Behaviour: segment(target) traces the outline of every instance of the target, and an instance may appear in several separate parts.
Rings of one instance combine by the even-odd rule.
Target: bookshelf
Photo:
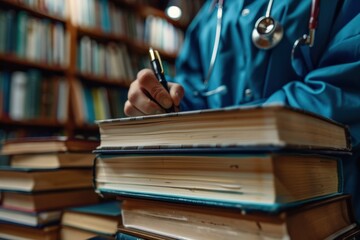
[[[157,48],[164,59],[170,75],[175,74],[174,65],[178,50],[181,46],[184,33],[189,22],[183,21],[177,22],[166,16],[163,10],[165,6],[164,1],[96,0],[63,1],[59,0],[48,1],[0,0],[0,31],[5,31],[0,40],[0,107],[1,139],[16,137],[58,135],[90,137],[98,137],[98,130],[93,121],[97,119],[123,117],[122,105],[126,99],[128,89],[138,70],[149,66],[147,53],[150,46]],[[13,89],[14,75],[22,76],[20,82],[26,82],[23,99],[21,109],[39,108],[38,113],[29,115],[25,113],[14,119],[9,110],[19,106],[18,100],[11,103],[9,93],[5,94],[5,90]],[[154,31],[162,27],[168,31],[164,34],[174,40],[171,45],[163,43],[171,41],[163,41],[150,36],[150,30]],[[58,115],[46,116],[41,113],[44,103],[44,98],[51,102],[53,110]],[[41,94],[36,106],[30,106],[29,100],[35,95]],[[31,93],[26,89],[35,88],[36,81],[40,90]],[[41,80],[30,79],[32,75],[40,76]],[[57,90],[60,82],[63,90]],[[46,89],[52,89],[50,95]],[[155,35],[161,35],[158,31]],[[60,112],[66,110],[66,114]]]

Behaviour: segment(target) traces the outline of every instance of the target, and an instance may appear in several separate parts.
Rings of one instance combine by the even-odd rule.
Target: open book
[[[106,150],[133,149],[155,149],[162,148],[171,149],[245,147],[260,147],[269,146],[285,148],[351,150],[350,139],[347,127],[324,117],[305,111],[283,106],[271,106],[267,107],[228,108],[224,109],[192,111],[116,119],[98,121],[100,132],[101,142],[98,151]]]

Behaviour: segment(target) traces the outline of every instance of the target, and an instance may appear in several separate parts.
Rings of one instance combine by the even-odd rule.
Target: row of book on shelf
[[[101,0],[79,0],[79,1],[70,1],[71,19],[74,25],[87,28],[95,29],[99,29],[104,32],[113,34],[117,36],[125,36],[140,43],[146,43],[169,52],[177,52],[181,46],[184,37],[183,30],[175,26],[164,18],[155,16],[151,14],[144,16],[135,9],[117,4],[113,1]]]
[[[19,58],[42,63],[46,63],[50,65],[67,66],[69,61],[69,35],[63,23],[50,21],[30,16],[27,12],[23,11],[17,12],[13,10],[0,10],[0,53],[13,55]],[[100,42],[87,36],[79,37],[78,43],[77,64],[79,73],[89,73],[113,79],[133,80],[135,75],[133,69],[140,67],[139,59],[131,61],[127,47],[123,44],[111,42]],[[152,35],[166,39],[162,44],[162,39],[156,41],[149,39],[149,43],[162,48],[176,52],[181,45],[181,40],[176,36],[170,35],[164,31],[160,31],[167,37],[155,32],[152,28]],[[168,44],[174,42],[171,47],[165,47],[164,44]],[[131,33],[123,33],[128,37]]]
[[[14,120],[43,119],[51,119],[60,122],[64,122],[67,120],[68,112],[69,90],[68,83],[63,76],[47,76],[36,70],[30,70],[28,71],[16,71],[12,72],[6,71],[0,71],[0,116]]]
[[[15,2],[20,4],[24,4],[25,6],[29,6],[29,7],[40,11],[49,13],[49,14],[65,18],[67,14],[67,4],[62,0],[12,0],[10,1]]]
[[[124,108],[124,104],[127,98],[127,88],[118,87],[114,88],[108,88],[96,86],[91,86],[84,84],[80,81],[76,80],[73,84],[75,95],[74,93],[73,105],[75,114],[74,118],[75,122],[79,125],[86,124],[93,124],[94,126],[96,120],[100,120],[104,119],[124,117],[125,115],[123,110]]]
[[[36,18],[24,11],[4,10],[0,9],[0,53],[12,54],[18,57],[34,61],[46,63],[53,65],[67,66],[69,53],[69,36],[63,23],[57,22],[52,22],[48,20]]]
[[[20,121],[36,119],[49,120],[53,120],[63,124],[67,121],[69,113],[69,96],[70,92],[69,83],[64,77],[58,76],[46,76],[39,71],[33,69],[28,71],[16,71],[12,72],[6,71],[0,71],[0,117],[7,119]],[[127,97],[127,88],[123,87],[110,88],[86,84],[79,80],[74,80],[73,85],[73,98],[71,98],[71,108],[74,113],[75,122],[80,125],[87,124],[95,124],[95,120],[124,117],[123,107]]]
[[[78,52],[78,70],[82,73],[86,73],[98,76],[106,77],[110,79],[115,79],[122,80],[124,83],[129,82],[136,78],[133,69],[136,69],[132,65],[131,59],[126,47],[124,44],[118,44],[114,42],[107,43],[105,44],[97,42],[97,41],[86,36],[85,36],[80,39],[79,43]]]
[[[309,112],[282,106],[236,108],[172,113],[139,117],[102,120],[98,122],[101,136],[100,142],[89,142],[85,140],[63,139],[19,139],[5,142],[1,153],[11,156],[10,165],[1,167],[0,184],[2,199],[0,237],[20,234],[32,230],[47,236],[60,236],[64,239],[87,239],[95,236],[112,239],[315,239],[349,239],[359,233],[359,227],[353,214],[351,196],[343,194],[343,178],[341,166],[351,152],[350,136],[347,127]],[[6,214],[17,211],[22,215],[38,216],[48,210],[62,211],[62,217],[50,220],[46,224],[18,222],[22,218],[4,219]],[[95,192],[104,198],[99,205]],[[34,208],[34,201],[38,201],[39,206]],[[58,206],[48,206],[57,202]],[[83,202],[92,199],[96,202]]]

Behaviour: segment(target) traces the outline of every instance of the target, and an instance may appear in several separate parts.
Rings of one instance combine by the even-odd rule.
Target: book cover
[[[85,213],[90,214],[108,216],[120,216],[121,214],[121,203],[118,201],[106,201],[108,202],[103,202],[95,204],[81,206],[69,208],[67,210],[75,212]]]
[[[44,169],[22,168],[16,168],[5,166],[0,166],[0,189],[3,190],[22,191],[27,192],[34,192],[54,190],[67,189],[74,189],[87,188],[92,186],[92,172],[91,168],[87,168],[65,169]]]
[[[33,137],[17,138],[9,139],[5,141],[1,150],[2,154],[10,155],[14,154],[37,153],[62,152],[90,152],[96,148],[99,144],[99,141],[91,139],[70,138],[65,136],[55,136],[51,137]]]
[[[74,228],[100,234],[114,236],[116,233],[119,225],[121,225],[121,209],[119,201],[110,201],[96,204],[76,207],[65,209],[63,215],[61,225]]]
[[[10,98],[10,106],[9,108],[10,110],[9,114],[11,119],[16,120],[21,120],[25,119],[26,115],[25,116],[26,104],[26,99],[28,84],[28,78],[25,72],[17,71],[12,73],[11,85]]]
[[[99,202],[99,197],[92,188],[86,188],[82,189],[77,189],[53,190],[42,192],[32,192],[10,191],[12,190],[2,192],[2,206],[8,209],[18,210],[19,211],[32,213],[33,212],[40,212],[56,210],[65,208],[91,204],[95,204]]]
[[[42,227],[43,228],[36,228],[17,224],[13,224],[0,222],[0,238],[5,239],[37,239],[56,240],[58,239],[58,235],[59,227],[58,225]]]
[[[5,222],[19,224],[34,227],[38,227],[38,228],[50,225],[58,224],[60,222],[62,211],[60,210],[49,211],[39,212],[28,212],[11,209],[3,208],[5,207],[0,207],[0,221]]]
[[[44,169],[48,169],[55,168],[53,169],[64,168],[73,168],[92,167],[95,154],[90,153],[76,152],[59,152],[55,153],[23,154],[10,155],[10,166],[18,168],[31,168]]]

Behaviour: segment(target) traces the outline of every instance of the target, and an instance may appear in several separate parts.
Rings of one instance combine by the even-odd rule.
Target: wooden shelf
[[[62,66],[53,65],[45,64],[47,63],[36,62],[26,59],[22,59],[13,54],[4,54],[0,53],[0,64],[11,64],[12,66],[16,65],[17,66],[29,68],[36,68],[42,70],[51,72],[64,73],[67,71],[67,68]]]
[[[48,13],[44,11],[38,10],[24,4],[13,1],[7,0],[0,0],[0,6],[3,5],[8,6],[14,9],[21,10],[28,12],[32,15],[40,18],[44,18],[49,19],[53,21],[61,22],[65,24],[66,23],[66,19],[63,18],[59,16],[59,17],[52,14]]]
[[[98,84],[102,84],[118,86],[123,87],[129,87],[131,82],[129,80],[121,79],[112,79],[107,77],[103,77],[85,73],[78,73],[75,75],[79,78],[84,79],[87,81],[89,81]]]
[[[24,120],[20,121],[11,119],[6,117],[1,117],[0,120],[0,124],[6,124],[7,126],[20,127],[30,127],[28,128],[34,127],[38,127],[45,128],[43,127],[50,128],[63,128],[65,125],[65,123],[59,123],[59,122],[55,120],[41,119],[32,119]]]
[[[84,36],[88,36],[97,40],[104,41],[124,42],[128,42],[130,41],[127,37],[113,34],[114,33],[109,33],[105,32],[100,29],[94,28],[76,27],[77,31],[79,37]]]
[[[75,130],[82,131],[88,131],[97,132],[99,131],[99,127],[95,124],[93,125],[89,124],[86,124],[82,125],[77,125],[75,128]]]

